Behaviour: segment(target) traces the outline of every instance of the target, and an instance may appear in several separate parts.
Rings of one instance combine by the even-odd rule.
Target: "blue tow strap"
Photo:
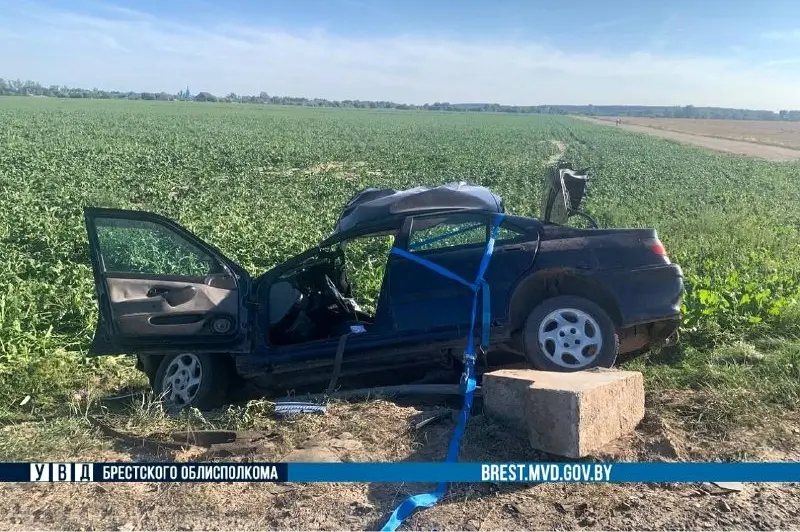
[[[471,283],[450,271],[427,260],[397,248],[392,248],[391,252],[420,264],[443,276],[463,284],[472,290],[474,293],[468,342],[464,355],[464,372],[461,379],[464,386],[464,401],[457,424],[450,440],[446,462],[457,462],[461,442],[471,411],[476,384],[474,368],[476,358],[474,340],[474,331],[477,314],[478,293],[482,291],[482,315],[481,348],[485,352],[489,346],[491,321],[490,294],[489,286],[483,278],[491,258],[500,224],[505,216],[501,212],[494,216],[493,228],[482,258],[475,282]],[[403,501],[393,512],[381,530],[386,531],[394,531],[418,508],[428,508],[434,506],[444,495],[447,489],[447,483],[439,483],[433,492],[414,495]]]

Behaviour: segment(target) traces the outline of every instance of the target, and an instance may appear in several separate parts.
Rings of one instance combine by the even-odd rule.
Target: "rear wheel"
[[[536,369],[557,372],[570,372],[584,370],[596,367],[613,367],[618,353],[619,339],[613,322],[607,313],[597,304],[587,299],[576,296],[564,295],[545,300],[532,311],[526,320],[523,337],[525,353],[527,358]]]
[[[220,406],[224,403],[231,379],[231,371],[225,355],[211,354],[183,353],[164,357],[155,375],[153,386],[154,391],[162,400],[169,410],[179,410],[190,406],[203,410],[213,409]]]

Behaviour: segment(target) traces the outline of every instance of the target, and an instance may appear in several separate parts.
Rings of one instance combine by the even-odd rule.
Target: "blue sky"
[[[0,0],[0,77],[37,80],[42,83],[124,90],[174,92],[188,85],[193,92],[271,94],[344,99],[369,99],[416,103],[440,101],[518,104],[597,104],[708,105],[773,109],[800,108],[800,3],[795,0],[595,1],[477,0],[340,0],[114,1]]]

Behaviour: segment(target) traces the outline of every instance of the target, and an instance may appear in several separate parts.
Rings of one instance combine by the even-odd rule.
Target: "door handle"
[[[172,290],[165,294],[164,295],[164,299],[170,306],[174,307],[182,305],[192,300],[196,294],[196,288],[190,285],[176,290]]]
[[[147,297],[155,297],[159,295],[163,295],[167,293],[171,290],[169,287],[159,286],[154,286],[149,289],[147,293],[146,292]]]
[[[501,252],[501,253],[517,251],[523,250],[526,247],[523,245],[515,245],[511,246],[506,246],[495,249],[495,252]]]

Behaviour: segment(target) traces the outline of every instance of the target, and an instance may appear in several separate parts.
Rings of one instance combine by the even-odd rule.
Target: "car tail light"
[[[645,242],[648,248],[655,254],[662,257],[667,258],[667,253],[663,244],[657,237],[653,239],[649,239]]]

